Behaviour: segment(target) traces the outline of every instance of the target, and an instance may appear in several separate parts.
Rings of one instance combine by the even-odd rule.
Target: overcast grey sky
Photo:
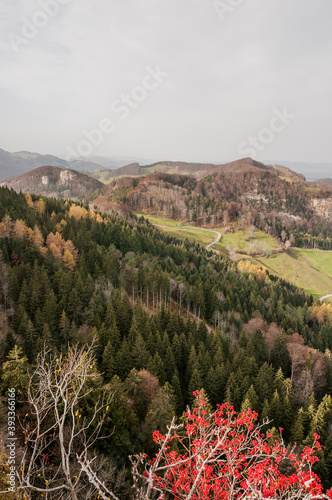
[[[246,155],[249,137],[262,137],[256,152],[256,159],[284,159],[296,161],[331,162],[332,96],[332,0],[219,0],[219,4],[213,0],[0,0],[0,55],[1,71],[0,82],[1,136],[0,147],[10,151],[26,150],[65,156],[71,150],[83,150],[93,155],[126,156],[160,159],[200,161],[227,161]],[[276,123],[276,112],[293,115]],[[100,127],[102,121],[102,132],[89,135],[90,130]],[[146,76],[157,71],[160,76]]]

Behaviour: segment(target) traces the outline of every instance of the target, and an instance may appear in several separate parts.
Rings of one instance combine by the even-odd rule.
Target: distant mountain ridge
[[[286,167],[267,165],[249,158],[243,158],[232,162],[219,164],[205,163],[165,161],[161,161],[148,165],[143,166],[138,163],[132,163],[110,171],[103,171],[103,179],[106,183],[113,179],[125,176],[144,176],[159,172],[170,174],[189,175],[198,179],[202,179],[207,176],[219,172],[236,172],[269,170],[279,175],[290,177],[294,180],[304,180],[304,176],[298,174]],[[94,175],[98,178],[98,173]]]
[[[332,178],[332,163],[310,162],[298,162],[285,160],[281,161],[269,160],[264,163],[276,165],[282,165],[289,168],[294,171],[302,174],[309,180],[314,180],[322,178]]]
[[[57,156],[47,154],[43,155],[38,153],[26,151],[22,151],[11,153],[0,148],[0,179],[10,176],[28,172],[38,167],[47,165],[52,166],[59,166],[89,173],[101,172],[104,174],[100,177],[103,182],[109,182],[111,179],[125,175],[134,176],[147,175],[159,171],[167,173],[175,173],[185,175],[192,175],[197,178],[201,178],[208,174],[209,170],[235,163],[233,162],[199,162],[177,161],[153,161],[141,158],[126,156],[122,157],[116,156],[99,156],[79,157],[73,160],[69,161]],[[305,175],[308,180],[332,177],[332,164],[324,163],[318,163],[283,161],[270,161],[256,162],[261,165],[265,164],[277,168],[288,168],[295,172]],[[98,174],[94,177],[98,178]]]
[[[137,162],[126,165],[103,174],[103,176],[106,182],[112,179],[124,176],[143,176],[158,172],[162,172],[170,174],[191,175],[195,177],[207,175],[211,169],[216,168],[218,165],[188,162],[160,161],[149,165],[141,165]]]
[[[61,158],[51,155],[43,155],[26,151],[22,151],[13,153],[4,150],[0,148],[0,178],[16,175],[28,172],[36,168],[47,165],[50,166],[59,166],[74,169],[80,171],[97,171],[102,169],[101,165],[92,162],[79,159],[72,161],[67,161]]]

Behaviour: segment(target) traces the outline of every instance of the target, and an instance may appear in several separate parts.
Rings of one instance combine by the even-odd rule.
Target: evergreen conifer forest
[[[16,418],[17,492],[7,491],[9,472],[5,454],[1,456],[1,490],[6,491],[3,498],[46,498],[51,499],[126,498],[331,498],[332,466],[332,306],[320,302],[288,282],[249,262],[234,262],[187,240],[179,240],[131,213],[124,217],[96,212],[78,202],[24,194],[0,187],[0,272],[1,414],[2,426],[6,424],[8,388],[16,393]],[[236,486],[230,480],[230,475],[238,480]],[[263,468],[270,471],[270,477],[263,474]]]

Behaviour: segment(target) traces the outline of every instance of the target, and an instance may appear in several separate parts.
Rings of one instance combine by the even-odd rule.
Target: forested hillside
[[[163,233],[146,220],[130,214],[123,218],[114,213],[106,215],[69,201],[20,194],[0,187],[0,243],[1,289],[0,332],[2,375],[1,387],[3,396],[9,386],[17,389],[19,415],[26,415],[27,369],[35,364],[45,343],[55,355],[66,355],[69,346],[94,346],[96,362],[91,368],[96,374],[90,393],[80,403],[80,414],[90,414],[102,387],[107,387],[114,395],[102,428],[106,438],[96,443],[97,454],[113,471],[116,491],[124,498],[130,498],[129,456],[144,451],[151,454],[157,450],[151,434],[157,429],[164,433],[174,414],[180,418],[187,405],[193,403],[193,391],[204,389],[211,407],[228,402],[238,411],[250,408],[258,412],[260,423],[268,417],[273,420],[269,426],[273,434],[281,426],[286,444],[298,443],[297,452],[312,441],[315,432],[321,436],[320,460],[315,466],[326,488],[332,484],[332,305],[321,304],[289,283],[248,262],[235,263],[202,247]],[[182,205],[190,210],[192,220],[199,218],[247,217],[258,224],[263,224],[258,203],[227,201],[241,196],[240,190],[231,192],[231,187],[240,186],[244,179],[241,174],[236,184],[227,184],[227,179],[218,177],[200,183],[189,177],[170,178],[159,174],[146,189],[164,190],[163,211],[172,213],[172,193],[177,193],[174,218]],[[272,192],[271,174],[267,173],[260,185],[259,194],[270,196],[268,203],[271,210],[264,221],[277,231],[281,229],[272,211],[289,210],[305,219],[311,209],[305,203],[302,185],[291,185],[282,180]],[[122,195],[133,208],[149,208],[149,203],[143,182],[133,191],[129,190]],[[60,460],[60,451],[50,443],[45,448],[55,464]],[[257,185],[258,181],[254,174],[245,174],[246,186]],[[18,447],[30,446],[20,433]],[[288,189],[292,190],[292,201],[288,201]],[[286,200],[286,207],[279,203],[283,196]]]
[[[332,250],[332,241],[331,236],[332,192],[328,185],[312,187],[311,183],[306,183],[304,177],[288,170],[269,167],[249,159],[245,159],[212,169],[212,173],[200,180],[188,175],[157,173],[135,178],[126,177],[115,180],[88,198],[91,204],[105,210],[110,200],[117,199],[138,212],[158,214],[197,225],[210,226],[226,225],[232,221],[247,225],[253,224],[258,228],[282,241],[289,241],[292,246]]]

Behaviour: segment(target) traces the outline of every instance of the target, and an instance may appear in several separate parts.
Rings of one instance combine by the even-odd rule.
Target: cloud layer
[[[226,161],[240,156],[239,145],[268,126],[275,109],[286,109],[297,117],[257,153],[257,159],[268,158],[324,162],[331,161],[330,151],[332,66],[332,32],[331,28],[332,4],[330,0],[224,0],[96,0],[2,0],[0,8],[0,55],[1,69],[0,92],[2,148],[12,151],[25,149],[65,156],[68,146],[75,149],[84,136],[82,131],[97,128],[104,117],[115,122],[114,132],[104,136],[100,144],[93,146],[92,154],[200,161]],[[112,103],[131,93],[144,79],[148,68],[158,67],[169,74],[156,89],[149,91],[124,120],[112,110]]]

